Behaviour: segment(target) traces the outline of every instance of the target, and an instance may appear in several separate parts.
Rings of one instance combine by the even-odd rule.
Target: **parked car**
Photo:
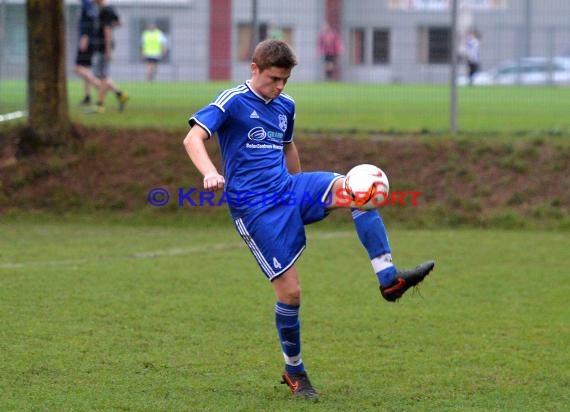
[[[529,57],[513,61],[507,62],[495,69],[476,73],[473,80],[473,85],[534,85],[557,84],[570,84],[570,57],[555,57],[551,59],[542,57]],[[469,84],[467,75],[463,75],[458,78],[458,84],[463,85]]]

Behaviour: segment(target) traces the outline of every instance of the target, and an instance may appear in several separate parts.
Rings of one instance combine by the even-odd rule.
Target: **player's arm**
[[[217,170],[210,157],[207,152],[204,142],[209,138],[209,134],[199,125],[193,125],[183,141],[186,150],[191,160],[200,173],[204,176],[203,182],[205,190],[214,190],[223,189],[225,182],[224,178]]]
[[[111,60],[113,44],[113,37],[112,30],[113,30],[111,26],[106,25],[103,27],[104,41],[105,58],[108,62],[109,61]]]
[[[285,157],[289,173],[294,174],[302,172],[298,151],[296,147],[294,142],[285,143],[284,147]]]
[[[82,53],[83,52],[87,51],[89,44],[89,36],[86,34],[84,34],[80,36],[79,43],[79,49]]]

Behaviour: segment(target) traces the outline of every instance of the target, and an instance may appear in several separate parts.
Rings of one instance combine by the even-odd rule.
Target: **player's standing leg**
[[[285,369],[283,373],[283,383],[287,384],[291,389],[294,395],[304,398],[313,400],[317,398],[317,393],[312,386],[305,370],[301,355],[301,336],[300,329],[299,312],[301,301],[301,291],[296,268],[293,266],[271,282],[276,295],[277,301],[275,308],[275,321],[285,361]]]
[[[252,213],[234,220],[235,225],[238,232],[252,253],[262,271],[271,282],[277,301],[274,307],[275,323],[285,362],[284,370],[282,375],[283,383],[287,383],[294,395],[302,398],[315,400],[317,395],[308,378],[301,355],[301,324],[299,320],[299,312],[301,304],[301,291],[298,273],[294,264],[306,247],[306,238],[302,218],[295,205],[277,205],[264,209],[262,214]]]

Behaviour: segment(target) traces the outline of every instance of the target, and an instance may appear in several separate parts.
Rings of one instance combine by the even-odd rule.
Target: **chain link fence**
[[[243,81],[248,75],[250,52],[256,39],[279,36],[293,45],[301,63],[295,70],[295,82],[325,82],[329,74],[318,43],[323,27],[327,22],[339,31],[342,47],[333,78],[344,83],[362,83],[380,87],[384,85],[429,85],[448,89],[451,79],[453,56],[456,55],[459,107],[477,102],[482,107],[495,93],[473,93],[466,90],[470,82],[467,63],[469,33],[476,33],[479,44],[479,72],[471,79],[474,87],[502,85],[514,88],[544,86],[546,91],[542,94],[534,90],[528,95],[540,105],[565,103],[551,103],[551,88],[566,91],[570,86],[570,1],[563,0],[457,0],[457,18],[453,27],[452,10],[453,0],[309,0],[285,3],[275,0],[112,0],[108,3],[117,9],[123,24],[115,32],[115,49],[111,72],[117,81],[146,82],[146,67],[141,50],[141,35],[150,22],[155,23],[166,36],[168,48],[158,67],[156,82],[207,82],[213,80]],[[0,0],[0,115],[24,109],[27,54],[25,0]],[[66,37],[68,80],[78,81],[73,69],[78,42],[78,28],[81,4],[79,0],[65,0]],[[569,120],[561,120],[555,127],[570,128]],[[508,93],[502,93],[507,97],[498,106],[510,104]],[[411,86],[408,99],[417,99]],[[461,129],[471,127],[467,121]],[[453,37],[457,41],[452,51]],[[456,37],[451,33],[456,26]]]

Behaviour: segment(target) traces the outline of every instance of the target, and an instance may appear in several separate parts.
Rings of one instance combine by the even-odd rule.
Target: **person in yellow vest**
[[[158,62],[165,56],[167,49],[167,39],[163,32],[157,27],[155,23],[150,23],[143,32],[141,38],[142,54],[146,64],[146,79],[149,81],[153,81],[156,76]]]

